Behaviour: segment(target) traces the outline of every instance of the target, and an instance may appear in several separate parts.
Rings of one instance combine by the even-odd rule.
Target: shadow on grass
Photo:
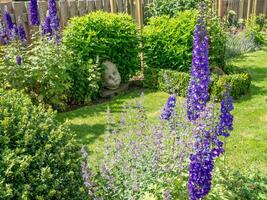
[[[71,130],[72,130],[79,135],[76,136],[78,136],[77,138],[80,144],[82,144],[86,145],[94,143],[99,137],[105,133],[105,124],[93,124],[95,125],[82,124],[78,125],[72,124],[69,126]]]

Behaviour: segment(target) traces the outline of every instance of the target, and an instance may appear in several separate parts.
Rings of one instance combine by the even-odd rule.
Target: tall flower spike
[[[8,39],[7,31],[3,23],[2,22],[1,18],[0,20],[0,44],[4,45],[8,44],[9,40]]]
[[[14,25],[15,24],[13,24],[11,16],[9,12],[8,13],[8,9],[6,5],[5,7],[4,12],[4,16],[6,23],[9,34],[12,30]]]
[[[176,103],[176,99],[175,95],[171,95],[168,99],[165,105],[165,107],[164,107],[160,117],[160,119],[165,120],[169,120],[172,115],[174,114],[174,110]]]
[[[50,25],[54,33],[52,34],[56,34],[59,30],[60,26],[57,10],[57,7],[56,0],[49,0],[48,2],[48,6],[50,21]]]
[[[18,30],[19,40],[20,38],[21,42],[25,42],[27,39],[26,40],[26,35],[24,27],[20,16],[18,19]]]
[[[45,21],[44,30],[45,34],[49,36],[53,35],[52,34],[51,22],[50,17],[48,14]]]
[[[204,110],[209,97],[208,89],[210,81],[210,73],[208,59],[208,40],[206,28],[203,19],[199,17],[194,33],[194,37],[193,54],[191,70],[191,78],[187,94],[187,109],[188,119],[191,121],[196,120],[198,117],[200,112]]]
[[[40,20],[39,16],[38,5],[37,0],[30,0],[30,17],[31,25],[34,26],[39,26],[40,24]]]

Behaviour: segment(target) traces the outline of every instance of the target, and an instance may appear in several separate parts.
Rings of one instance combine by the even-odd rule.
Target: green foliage
[[[227,14],[227,23],[228,27],[236,27],[238,24],[238,18],[236,12],[233,10],[229,10]]]
[[[12,88],[19,89],[24,89],[31,97],[36,102],[43,102],[52,106],[57,109],[64,109],[66,104],[71,86],[71,82],[69,74],[67,72],[70,68],[70,64],[69,59],[71,55],[63,45],[55,45],[53,41],[45,38],[40,38],[32,42],[31,46],[26,46],[17,42],[12,43],[1,50],[0,73],[0,86],[8,89]],[[20,66],[15,62],[18,55],[22,57],[22,62]]]
[[[211,191],[206,200],[223,200],[227,199],[236,200],[263,200],[267,199],[267,179],[266,175],[265,175],[260,172],[249,171],[244,173],[237,171],[231,171],[228,169],[220,170],[218,169],[214,172],[213,183],[214,186]]]
[[[248,36],[252,36],[253,37],[256,44],[258,45],[262,45],[264,42],[264,37],[262,33],[261,32],[261,28],[259,24],[257,24],[257,17],[254,15],[252,15],[246,22],[246,32]]]
[[[138,56],[139,50],[139,39],[137,25],[129,15],[123,14],[114,14],[97,11],[81,17],[75,17],[71,19],[70,24],[64,31],[63,43],[79,57],[81,61],[86,63],[90,59],[94,59],[99,55],[100,61],[109,60],[117,65],[123,81],[124,82],[128,81],[130,77],[134,75],[140,68]]]
[[[1,167],[0,174],[0,199],[83,199],[84,195],[83,193],[82,180],[80,170],[80,162],[79,149],[72,133],[65,124],[61,124],[55,120],[56,114],[51,110],[46,111],[42,105],[36,106],[32,104],[30,99],[21,92],[15,90],[7,91],[0,89],[0,163]]]
[[[225,65],[225,59],[226,37],[226,33],[222,25],[220,25],[220,22],[218,18],[216,17],[210,16],[208,20],[207,21],[207,27],[209,43],[209,62],[210,66],[215,66],[224,69]]]
[[[264,14],[258,14],[260,15],[256,16],[256,22],[259,26],[260,31],[262,31],[266,22],[266,15]]]
[[[193,33],[196,22],[197,13],[190,11],[186,11],[184,12],[180,12],[175,18],[171,18],[167,16],[153,17],[149,19],[148,26],[145,27],[143,32],[144,46],[145,62],[148,67],[157,68],[165,68],[182,71],[188,71],[192,59]]]
[[[204,1],[196,0],[153,0],[152,3],[148,5],[148,9],[147,14],[149,16],[156,16],[167,15],[171,17],[175,16],[179,11],[192,10],[197,9],[198,7],[199,2],[203,2]],[[209,1],[204,0],[207,2]]]
[[[192,59],[193,38],[193,34],[196,23],[197,13],[196,11],[186,11],[184,12],[179,12],[176,17],[172,18],[165,16],[153,17],[149,19],[148,24],[144,29],[143,33],[144,45],[145,62],[148,67],[157,68],[162,68],[188,72],[191,65]],[[207,22],[207,28],[209,40],[209,57],[210,65],[224,68],[225,64],[225,50],[226,34],[222,26],[220,26],[218,18],[212,16]]]
[[[145,72],[144,87],[152,89],[158,89],[165,92],[171,93],[175,93],[179,96],[186,97],[187,91],[188,86],[190,81],[190,75],[187,73],[174,71],[172,70],[161,69],[145,68]],[[236,67],[232,66],[227,68],[227,72],[230,73],[226,75],[220,76],[213,74],[211,77],[210,90],[209,88],[211,97],[217,100],[221,100],[222,96],[225,91],[225,84],[229,85],[231,89],[231,94],[236,100],[242,95],[247,93],[250,87],[251,82],[251,78],[249,74],[239,69],[231,69]]]

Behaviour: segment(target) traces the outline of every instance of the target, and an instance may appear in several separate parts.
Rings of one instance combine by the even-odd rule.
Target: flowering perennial
[[[40,20],[39,16],[38,7],[37,0],[30,0],[30,17],[31,25],[34,26],[39,26],[40,24]]]
[[[160,119],[165,120],[169,120],[172,115],[174,114],[174,110],[176,103],[176,99],[175,95],[171,95],[168,99],[165,105],[165,107],[164,107],[160,117]]]
[[[190,121],[195,120],[199,116],[199,112],[203,111],[205,108],[207,100],[208,102],[209,96],[208,89],[210,81],[210,73],[208,61],[208,40],[206,28],[204,24],[203,19],[199,19],[194,32],[194,37],[193,54],[191,72],[191,78],[188,90],[187,97],[187,107],[188,117]]]
[[[50,16],[48,15],[46,18],[44,28],[44,33],[49,36],[53,35],[52,34],[52,32],[51,23]]]
[[[26,40],[26,35],[25,30],[20,18],[19,18],[18,22],[19,20],[18,31],[18,35],[21,42],[25,42]]]
[[[7,31],[4,25],[0,19],[0,44],[3,44],[4,45],[8,43],[8,38]]]
[[[49,15],[50,21],[50,25],[54,35],[58,34],[58,33],[60,26],[57,10],[57,8],[56,1],[54,0],[49,0],[48,3]]]

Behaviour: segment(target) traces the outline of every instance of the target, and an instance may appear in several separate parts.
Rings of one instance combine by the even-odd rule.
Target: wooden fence
[[[218,10],[218,15],[221,17],[225,16],[228,12],[230,10],[234,10],[237,14],[239,19],[248,19],[251,14],[260,15],[258,14],[263,14],[267,15],[267,0],[215,0],[214,3],[215,10]]]
[[[60,0],[56,3],[58,3],[58,11],[61,24],[61,27],[64,27],[67,23],[69,18],[76,16],[81,16],[94,11],[99,10],[103,10],[109,12],[122,12],[130,14],[141,26],[143,23],[143,19],[144,13],[146,6],[153,0]],[[29,5],[30,5],[29,1],[6,1],[0,0],[0,15],[3,19],[3,14],[6,7],[13,18],[13,22],[17,23],[19,18],[22,20],[27,36],[29,36],[31,29],[29,16]],[[44,22],[47,14],[48,6],[48,1],[38,1],[39,13],[41,21]],[[140,7],[142,8],[140,11]]]

